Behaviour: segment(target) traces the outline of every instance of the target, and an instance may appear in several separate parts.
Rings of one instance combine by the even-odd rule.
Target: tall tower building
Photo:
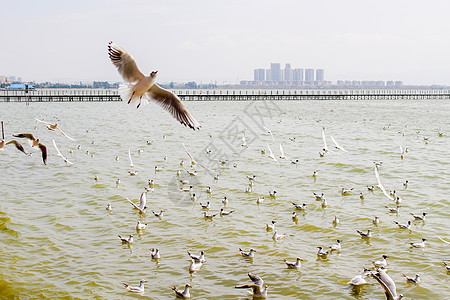
[[[305,72],[305,82],[308,84],[312,84],[314,81],[314,69],[306,69]]]
[[[284,70],[284,81],[291,82],[293,81],[293,71],[291,67],[291,64],[287,63]]]
[[[324,78],[324,69],[316,69],[316,81],[321,82],[325,81]]]
[[[254,69],[254,81],[265,81],[265,69]]]
[[[271,80],[276,82],[281,81],[281,70],[280,63],[271,63],[271,69],[270,67],[271,73],[270,71],[271,75],[270,81]]]
[[[293,81],[297,83],[304,81],[304,70],[301,68],[297,68],[293,70]]]

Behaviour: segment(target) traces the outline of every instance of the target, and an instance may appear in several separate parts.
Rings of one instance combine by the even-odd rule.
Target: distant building
[[[264,69],[255,69],[254,72],[254,81],[265,81],[266,79],[266,75],[265,77],[266,70]]]
[[[297,68],[293,70],[293,81],[298,84],[304,81],[304,70],[300,68]]]
[[[324,78],[324,69],[316,69],[316,80],[317,82],[321,82],[325,81]]]
[[[305,72],[305,82],[308,84],[312,84],[314,81],[314,69],[306,69]]]
[[[281,81],[281,68],[280,63],[271,63],[270,73],[271,77],[272,78],[267,78],[269,79],[276,82]]]
[[[292,82],[293,80],[293,71],[291,67],[291,64],[287,63],[284,70],[284,76],[283,80],[287,82]]]

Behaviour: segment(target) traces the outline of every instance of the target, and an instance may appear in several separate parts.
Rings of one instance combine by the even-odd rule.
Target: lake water
[[[388,255],[389,273],[396,283],[398,292],[411,299],[442,299],[450,297],[450,277],[442,263],[449,260],[449,246],[438,239],[437,234],[449,241],[450,147],[450,101],[393,101],[203,102],[186,102],[186,106],[202,125],[202,129],[196,132],[184,127],[156,105],[151,104],[138,110],[128,107],[123,103],[31,103],[0,103],[0,120],[4,121],[7,140],[13,133],[32,132],[49,150],[48,166],[44,165],[38,151],[24,146],[34,153],[31,157],[17,151],[10,145],[0,152],[1,185],[0,208],[0,299],[175,299],[171,285],[182,288],[187,282],[193,286],[191,293],[193,299],[250,299],[246,290],[234,289],[235,285],[249,283],[248,271],[260,275],[269,287],[269,299],[384,299],[383,291],[374,279],[358,293],[345,283],[384,254]],[[379,171],[382,182],[387,190],[396,190],[403,199],[399,215],[389,214],[385,206],[395,206],[379,189],[369,193],[366,186],[377,185],[373,161],[383,161]],[[211,201],[211,213],[217,213],[223,206],[221,200],[225,195],[230,200],[225,210],[236,210],[231,216],[218,216],[212,221],[204,220],[199,202]],[[150,179],[155,179],[154,191],[148,192],[147,215],[140,215],[124,197],[136,202]],[[205,249],[206,262],[200,271],[190,275],[187,250],[197,254]],[[338,239],[342,239],[342,252],[330,254],[325,261],[316,257],[317,246],[330,247]],[[327,144],[332,149],[331,135],[349,152],[334,150],[320,158],[319,153],[323,147],[322,127],[326,128]],[[411,213],[428,212],[426,222],[413,222],[411,231],[399,229],[393,221],[404,223],[412,219]],[[57,123],[75,142],[47,129],[33,118]],[[264,226],[275,219],[279,233],[288,233],[282,241],[274,242]],[[141,278],[148,281],[144,295],[128,293],[121,283],[137,285]],[[183,143],[196,160],[211,170],[195,165],[198,176],[189,176],[185,170],[192,170]],[[280,156],[280,142],[288,159],[275,162],[259,150],[270,147],[276,157]],[[306,213],[299,213],[298,224],[290,218],[294,208],[292,202],[307,203]],[[182,188],[181,179],[189,180],[197,196],[195,203]],[[238,252],[240,247],[247,251],[251,248],[258,250],[253,262],[242,258]],[[303,259],[300,270],[288,270],[282,258],[293,262],[297,256]],[[74,165],[68,167],[56,154],[52,139]],[[419,285],[407,284],[402,272],[408,275],[420,274],[422,281]],[[120,244],[119,236],[134,234],[135,241],[131,247]],[[408,244],[426,238],[428,242],[426,249],[411,249]],[[312,193],[324,193],[329,204],[324,210]],[[158,263],[150,259],[149,248],[159,248],[162,255]],[[374,231],[370,241],[362,240],[356,229]],[[135,229],[138,220],[149,223],[147,230],[138,234]],[[249,181],[246,177],[255,174],[254,192],[246,193]],[[129,148],[138,175],[130,176]],[[167,212],[162,220],[153,216],[151,210]],[[341,196],[341,188],[354,188],[350,196]],[[376,213],[382,222],[376,228],[371,220]],[[244,130],[249,148],[241,147]],[[277,190],[277,199],[269,198],[267,192]],[[401,160],[400,146],[409,148]],[[264,203],[256,205],[258,196],[265,196]],[[336,214],[341,224],[333,226],[332,221]],[[109,214],[104,208],[111,202],[113,209]],[[155,172],[155,166],[163,167],[163,172]],[[299,164],[291,164],[290,159],[299,159]],[[319,173],[315,179],[311,176],[316,169]],[[211,194],[204,192],[209,185],[212,190]],[[410,181],[406,190],[401,183]],[[264,128],[272,130],[273,138]]]

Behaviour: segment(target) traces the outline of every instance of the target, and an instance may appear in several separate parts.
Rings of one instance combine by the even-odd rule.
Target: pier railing
[[[198,90],[200,89],[190,90],[171,90],[183,100],[190,101],[225,101],[272,100],[388,100],[405,99],[409,100],[434,99],[450,99],[450,90],[416,89],[356,89],[350,90],[334,89],[312,90],[277,89],[269,90],[262,90],[214,89]],[[122,101],[117,90],[107,89],[39,89],[26,91],[24,90],[6,90],[0,90],[0,102],[90,102],[113,101]]]

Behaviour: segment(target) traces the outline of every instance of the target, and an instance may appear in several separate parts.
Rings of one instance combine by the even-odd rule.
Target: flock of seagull
[[[149,99],[154,100],[165,108],[182,124],[194,130],[200,129],[200,125],[184,106],[176,95],[158,86],[155,82],[157,71],[151,72],[149,76],[145,76],[139,71],[133,58],[124,50],[111,41],[108,46],[109,57],[122,76],[129,84],[122,88],[121,97],[129,104],[136,104],[137,108],[146,103]],[[395,300],[400,299],[404,296],[397,292],[396,284],[388,274],[388,254],[383,254],[380,259],[371,261],[372,268],[365,268],[348,281],[348,285],[358,288],[369,283],[366,279],[369,275],[377,281],[384,291],[387,300]],[[403,200],[397,191],[387,191],[382,183],[379,172],[382,162],[374,162],[374,173],[378,182],[377,186],[367,186],[367,191],[381,190],[383,194],[394,206],[386,206],[386,213],[399,214],[401,206]],[[235,289],[248,289],[251,296],[256,299],[263,299],[268,297],[269,287],[259,275],[249,272],[248,276],[251,283],[236,285]],[[16,138],[27,140],[31,148],[37,148],[41,151],[43,163],[47,165],[47,146],[41,143],[40,139],[29,133],[19,133],[12,135]],[[226,196],[222,200],[224,207],[217,213],[213,214],[209,212],[211,205],[209,201],[205,203],[199,203],[202,214],[205,220],[213,221],[216,216],[230,216],[235,210],[225,210],[228,200]],[[139,202],[135,203],[126,197],[126,200],[141,214],[147,214],[147,193],[154,190],[154,180],[149,180],[148,185],[140,195]],[[336,151],[349,152],[338,143],[334,137],[330,136],[335,147],[330,148],[327,143],[325,126],[322,130],[323,147],[318,153],[320,157],[324,157]],[[334,252],[340,253],[343,249],[342,240],[337,239],[335,244],[326,247],[318,246],[316,254],[318,259],[327,259],[330,254]],[[189,273],[198,272],[206,262],[205,251],[201,251],[199,256],[187,251],[190,260]],[[260,149],[261,154],[278,164],[280,160],[290,161],[285,153],[282,143],[279,144],[280,156],[275,156],[268,143],[266,149]],[[413,222],[426,222],[427,212],[416,214],[411,212],[412,219],[404,223],[394,221],[395,226],[402,230],[410,230]],[[279,232],[275,220],[265,224],[266,232],[272,232],[272,238],[274,242],[282,241],[289,234]],[[3,138],[0,142],[0,150],[11,144],[25,154],[31,156],[19,141],[15,139],[6,141],[2,122],[2,132]],[[308,204],[293,202],[292,222],[298,223],[299,215],[306,212]],[[191,297],[191,284],[185,284],[184,289],[179,289],[174,285],[172,289],[176,297],[186,299]],[[139,285],[133,286],[123,282],[125,290],[134,293],[144,294],[146,279],[140,279]],[[57,122],[53,124],[36,118],[36,121],[45,125],[49,130],[58,132],[71,141],[76,141],[62,131]],[[294,262],[283,259],[287,269],[301,269],[303,259],[297,256]],[[246,259],[253,260],[258,250],[251,247],[248,251],[239,248],[238,254]],[[324,193],[313,193],[312,197],[321,202],[321,206],[324,210],[328,205],[327,200]],[[207,170],[212,171],[195,160],[183,143],[184,149],[192,167],[197,165]],[[420,274],[409,275],[403,274],[407,282],[414,284],[420,284],[421,280]],[[364,230],[356,229],[355,233],[363,239],[369,240],[372,236],[371,229]],[[125,236],[118,235],[120,242],[129,245],[134,244],[134,235]],[[53,138],[52,142],[58,156],[69,166],[73,164],[68,158],[62,155]],[[423,248],[427,246],[427,239],[423,238],[419,241],[410,243],[410,248]],[[247,193],[252,193],[257,175],[247,176],[248,182]],[[151,260],[157,260],[161,258],[161,254],[158,248],[151,248],[150,253]],[[146,230],[148,223],[144,223],[138,220],[134,230],[139,233]],[[136,175],[130,149],[128,155],[132,171],[128,171],[130,176]],[[184,189],[190,194],[191,200],[196,201],[196,195],[192,187]],[[342,188],[341,193],[344,196],[353,194],[353,188]],[[151,211],[155,217],[163,219],[165,211],[161,209],[159,212]],[[400,147],[400,158],[403,160],[409,149]],[[242,135],[242,147],[249,148],[244,131]],[[372,222],[376,227],[380,222],[380,216],[374,215]],[[273,190],[268,193],[266,197],[276,199],[277,191]],[[335,226],[339,225],[340,219],[337,214],[331,223]],[[258,205],[264,203],[265,197],[261,196],[255,201]],[[189,176],[197,176],[197,171],[185,170]],[[112,204],[108,203],[105,208],[109,212],[113,210]],[[450,264],[443,262],[444,267],[450,273]],[[271,130],[265,128],[266,132],[275,140]],[[299,159],[291,159],[290,163],[295,164],[299,163]],[[188,181],[179,180],[183,186],[188,185]],[[212,188],[208,186],[205,192],[211,194]],[[164,169],[155,166],[155,172],[159,172]],[[403,183],[404,190],[408,187],[408,180]],[[311,175],[315,178],[319,175],[317,170]],[[445,243],[450,245],[450,242],[438,237]],[[182,170],[177,170],[177,177],[181,174]],[[116,185],[120,185],[120,179],[116,179]],[[219,181],[219,174],[213,178]],[[360,198],[364,199],[364,194],[360,193]],[[222,164],[228,163],[223,160]],[[185,164],[181,161],[180,166]]]

